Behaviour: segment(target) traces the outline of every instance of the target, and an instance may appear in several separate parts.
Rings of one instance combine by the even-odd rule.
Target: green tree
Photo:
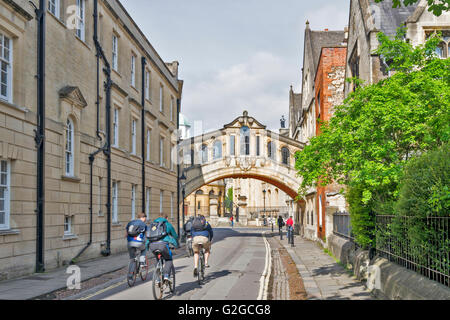
[[[372,237],[369,228],[373,223],[374,214],[392,213],[394,203],[398,197],[399,188],[398,183],[403,174],[403,168],[412,156],[438,147],[449,140],[450,132],[450,59],[440,59],[434,56],[433,51],[439,41],[436,37],[432,37],[423,45],[414,48],[403,40],[404,30],[399,30],[397,36],[392,40],[381,33],[377,36],[380,43],[377,53],[390,62],[390,68],[395,71],[394,75],[375,84],[358,87],[344,102],[344,104],[335,108],[334,115],[329,121],[322,124],[320,135],[312,138],[309,144],[300,152],[296,153],[296,170],[302,178],[299,196],[304,196],[309,187],[325,186],[335,181],[347,187],[347,198],[355,209],[352,214],[352,225],[360,243],[370,244]]]
[[[429,6],[428,10],[434,14],[434,15],[439,16],[444,12],[450,10],[450,0],[427,0]],[[401,6],[403,4],[405,6],[411,5],[416,3],[420,1],[421,0],[393,0],[393,8],[397,8]],[[385,0],[375,0],[375,2],[380,3],[378,2],[382,2]]]

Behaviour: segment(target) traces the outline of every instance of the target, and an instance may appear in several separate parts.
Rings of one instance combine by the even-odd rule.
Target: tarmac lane
[[[214,236],[209,263],[211,267],[205,269],[205,279],[200,286],[193,274],[193,257],[189,257],[180,250],[175,250],[175,256],[174,263],[176,271],[176,293],[172,295],[166,292],[163,299],[186,300],[256,300],[263,284],[261,278],[268,260],[267,249],[263,237],[264,229],[244,228],[214,228]],[[125,279],[120,279],[100,288],[95,288],[78,298],[84,300],[153,300],[152,287],[152,277],[154,262],[144,283],[139,277],[134,287],[129,287]]]

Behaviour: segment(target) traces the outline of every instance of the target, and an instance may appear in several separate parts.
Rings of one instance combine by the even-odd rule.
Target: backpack
[[[158,241],[162,239],[168,235],[167,230],[166,221],[161,221],[157,222],[152,222],[149,227],[149,235],[148,237],[150,242],[154,242]]]
[[[127,231],[128,236],[132,237],[136,237],[137,236],[146,230],[141,226],[136,224],[131,223],[128,228]]]
[[[206,230],[206,219],[203,217],[196,217],[193,222],[192,225],[194,231],[199,232],[197,231],[202,231]]]

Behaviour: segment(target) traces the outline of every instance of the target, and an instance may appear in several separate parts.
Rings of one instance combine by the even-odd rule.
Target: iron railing
[[[348,212],[337,212],[333,213],[333,232],[334,234],[353,241],[354,237],[352,233],[350,221],[350,216]]]
[[[378,254],[397,264],[414,271],[446,286],[450,288],[450,246],[449,227],[450,217],[427,217],[423,218],[417,217],[380,215],[376,217],[376,249]]]

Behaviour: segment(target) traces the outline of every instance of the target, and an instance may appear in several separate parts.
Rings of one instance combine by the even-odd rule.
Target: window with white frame
[[[52,13],[53,15],[59,19],[60,17],[60,0],[49,0],[48,3],[48,11]]]
[[[12,41],[8,37],[1,33],[0,34],[0,61],[1,65],[0,88],[0,96],[1,98],[10,102],[12,101]]]
[[[118,71],[118,39],[116,35],[113,35],[112,52],[112,68],[116,71]]]
[[[134,184],[132,184],[131,195],[131,219],[134,220],[136,216],[136,187],[138,187]]]
[[[132,53],[131,60],[131,86],[135,87],[136,85],[136,56],[133,54]]]
[[[74,176],[74,126],[73,122],[69,117],[67,120],[66,126],[66,130],[65,157],[65,172],[66,176]]]
[[[146,161],[150,161],[151,156],[150,151],[151,153],[150,145],[151,147],[151,130],[149,129],[147,129],[147,136],[146,153]]]
[[[65,236],[70,235],[74,234],[73,233],[72,227],[72,223],[73,217],[67,216],[65,216],[64,219],[64,234]]]
[[[148,218],[150,214],[150,204],[151,188],[147,187],[146,190],[146,214]]]
[[[231,156],[235,156],[235,137],[236,136],[232,135],[230,137],[230,154]]]
[[[99,177],[98,190],[98,200],[99,208],[98,215],[101,216],[102,214],[102,186],[103,178],[101,177]]]
[[[174,163],[173,159],[174,153],[174,148],[175,148],[174,144],[171,144],[171,148],[170,153],[171,151],[170,158],[170,168],[172,172],[174,169]]]
[[[133,119],[132,121],[131,128],[131,133],[132,139],[131,144],[132,142],[131,154],[136,155],[136,127],[137,121]]]
[[[150,72],[148,71],[146,71],[145,82],[145,95],[146,99],[150,99]]]
[[[118,221],[118,183],[117,181],[113,181],[112,184],[112,222],[117,223]]]
[[[113,141],[112,145],[116,147],[118,147],[119,143],[119,111],[116,107],[114,110],[113,121]]]
[[[160,139],[160,165],[164,167],[165,166],[164,159],[164,144],[165,140],[162,136]]]
[[[164,213],[163,212],[163,198],[164,192],[162,189],[160,192],[160,214]]]
[[[171,219],[173,222],[174,214],[174,208],[173,204],[174,200],[174,194],[172,191],[171,196]]]
[[[10,164],[8,161],[0,159],[0,230],[10,229]]]
[[[77,26],[76,33],[79,38],[83,41],[85,41],[85,0],[77,0]]]
[[[174,102],[174,98],[172,96],[171,100],[170,113],[170,120],[173,121]]]
[[[163,93],[163,87],[164,86],[160,85],[160,92],[159,96],[160,102],[160,112],[162,112],[163,114],[164,110],[164,102],[163,104],[164,100],[163,102],[164,98]]]

